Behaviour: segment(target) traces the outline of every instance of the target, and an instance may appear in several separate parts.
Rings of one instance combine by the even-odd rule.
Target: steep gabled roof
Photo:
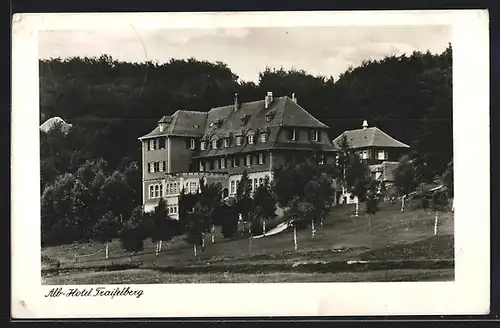
[[[153,137],[157,137],[170,135],[175,136],[186,136],[199,137],[203,135],[207,113],[203,112],[195,111],[178,110],[171,116],[164,116],[157,122],[168,124],[167,128],[162,131],[160,131],[159,125],[151,132],[139,138],[139,140]]]
[[[408,148],[411,147],[393,138],[378,128],[376,127],[362,129],[350,130],[344,132],[339,136],[332,141],[336,145],[340,142],[342,137],[345,135],[349,144],[350,148],[356,149],[357,148],[375,147],[396,148]]]
[[[215,135],[220,138],[227,137],[239,133],[244,135],[252,131],[256,133],[271,129],[276,132],[269,135],[269,142],[273,142],[272,135],[277,136],[277,132],[275,128],[283,126],[289,126],[304,127],[322,129],[326,129],[329,127],[318,120],[287,96],[274,98],[267,109],[265,106],[265,100],[249,102],[239,104],[236,111],[234,104],[213,108],[207,113],[203,112],[179,110],[171,116],[165,116],[157,123],[164,123],[168,124],[167,128],[162,131],[157,127],[151,132],[139,138],[140,139],[170,135],[183,136],[203,137],[209,139]],[[268,121],[265,116],[272,118]]]

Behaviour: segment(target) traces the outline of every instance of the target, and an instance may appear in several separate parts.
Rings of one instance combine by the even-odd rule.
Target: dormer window
[[[206,142],[205,141],[201,141],[200,148],[201,150],[205,150],[206,148]]]
[[[229,138],[225,138],[224,141],[224,147],[227,148],[228,148],[230,144],[230,140]]]
[[[387,159],[386,155],[387,153],[383,150],[379,150],[381,151],[378,151],[377,159],[380,160],[385,160]]]
[[[254,135],[252,134],[253,135],[249,135],[248,138],[248,144],[254,144]]]
[[[266,122],[270,122],[273,118],[275,114],[275,112],[273,111],[269,111],[271,112],[266,113]]]
[[[193,150],[195,149],[195,139],[191,138],[190,141],[190,149]]]
[[[265,142],[267,142],[267,133],[264,132],[260,134],[260,141],[264,143]]]
[[[310,133],[310,141],[314,142],[318,142],[319,138],[319,132],[316,130],[311,130]]]
[[[212,140],[212,149],[217,149],[217,140]]]
[[[243,126],[247,124],[250,117],[248,114],[246,114],[240,118],[241,125]]]
[[[236,139],[236,144],[237,146],[241,146],[242,142],[242,136],[237,136]]]
[[[215,120],[212,124],[211,122],[210,127],[212,127],[219,128],[222,124],[222,120],[220,119]]]

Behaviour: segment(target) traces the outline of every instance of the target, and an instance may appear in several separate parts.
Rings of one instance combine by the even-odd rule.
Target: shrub
[[[144,249],[144,245],[145,233],[143,227],[139,225],[127,224],[123,228],[120,234],[120,240],[122,248],[129,253],[142,251]]]
[[[429,207],[429,200],[427,196],[425,194],[421,199],[421,208],[426,209],[430,208]]]

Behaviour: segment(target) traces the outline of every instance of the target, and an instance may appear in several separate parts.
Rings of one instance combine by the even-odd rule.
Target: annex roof
[[[337,147],[341,140],[344,135],[347,137],[347,141],[351,149],[373,147],[396,148],[409,148],[410,146],[403,143],[393,138],[383,131],[376,127],[369,127],[371,128],[366,128],[346,131],[333,140],[333,142]]]

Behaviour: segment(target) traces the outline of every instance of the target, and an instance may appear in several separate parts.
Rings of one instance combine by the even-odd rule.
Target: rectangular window
[[[230,143],[230,139],[229,138],[225,138],[224,141],[224,147],[227,148],[228,148]]]
[[[166,171],[166,161],[163,161],[162,164],[162,170],[165,171]]]
[[[260,164],[264,164],[264,155],[263,153],[259,153],[258,158],[258,163]]]
[[[258,180],[256,177],[254,180],[254,191],[256,191],[258,187]]]
[[[159,187],[160,189],[160,197],[163,197],[163,186],[161,183]]]
[[[296,139],[296,130],[294,129],[290,129],[289,132],[289,140],[295,141]]]
[[[150,185],[149,188],[149,197],[150,199],[154,198],[154,185]]]
[[[221,169],[225,169],[226,167],[226,158],[221,158],[220,161],[220,167]]]
[[[383,151],[378,151],[378,159],[381,160],[385,160],[386,158],[386,152],[382,150]]]
[[[203,161],[200,161],[199,165],[199,169],[200,171],[204,171],[204,165]]]
[[[248,144],[253,144],[254,142],[254,135],[249,135],[248,138]]]
[[[362,153],[362,159],[369,159],[369,155],[368,150],[364,150]]]
[[[195,139],[191,138],[193,139],[190,139],[190,149],[193,150],[195,149]]]
[[[267,134],[265,133],[261,133],[260,137],[260,141],[264,143],[265,142],[267,141]]]
[[[215,164],[215,160],[210,160],[209,162],[209,166],[210,170],[214,170]]]
[[[235,181],[233,181],[235,180],[231,181],[231,194],[234,194],[235,192]]]
[[[242,142],[242,137],[240,136],[239,135],[236,139],[236,144],[237,146],[241,146]]]
[[[324,159],[325,157],[323,153],[320,153],[319,158],[318,164],[319,163],[321,165],[325,164],[324,163]]]
[[[160,162],[154,162],[154,172],[159,172],[160,168]]]
[[[148,172],[153,173],[153,171],[154,173],[153,168],[151,164],[153,163],[148,163]]]
[[[158,198],[159,196],[159,185],[155,185],[155,198]]]
[[[239,167],[239,157],[235,156],[233,158],[233,167]]]
[[[212,143],[212,149],[217,149],[217,140],[213,140]]]
[[[318,131],[316,130],[311,130],[310,133],[310,141],[317,142],[318,140]]]
[[[200,145],[201,150],[205,150],[205,141],[202,141]]]
[[[245,164],[246,166],[250,166],[251,164],[251,155],[246,155],[245,158]]]
[[[167,140],[166,138],[161,138],[159,144],[159,149],[165,149]]]
[[[155,140],[153,139],[152,138],[149,142],[149,150],[155,150]]]

